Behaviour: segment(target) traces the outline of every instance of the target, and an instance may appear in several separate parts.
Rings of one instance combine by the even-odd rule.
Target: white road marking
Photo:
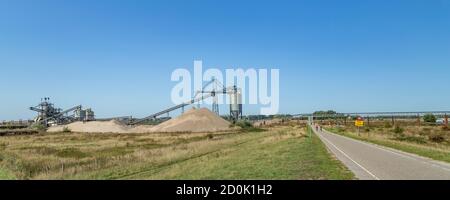
[[[417,158],[412,155],[396,152],[393,150],[383,147],[379,146],[375,144],[365,142],[361,141],[351,138],[337,134],[327,131],[325,131],[329,134],[332,134],[346,139],[350,139],[350,140],[376,148],[402,157],[405,158],[421,162],[428,165],[445,170],[446,171],[450,171],[450,169],[436,164],[422,160],[427,158],[420,158],[422,159]]]
[[[380,178],[379,178],[372,173],[368,170],[365,168],[360,164],[354,160],[343,151],[337,147],[337,146],[332,143],[327,139],[324,137],[320,136],[320,134],[318,134],[319,136],[320,137],[325,140],[325,141],[331,145],[337,150],[350,160],[363,170],[370,175],[376,180],[380,180]]]

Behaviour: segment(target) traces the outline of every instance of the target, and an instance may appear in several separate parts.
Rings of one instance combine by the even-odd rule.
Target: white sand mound
[[[48,132],[60,132],[64,131],[64,128],[68,128],[71,132],[88,133],[127,133],[129,132],[129,128],[125,125],[115,120],[110,120],[112,121],[101,121],[79,122],[75,122],[67,125],[61,126],[50,127],[47,131]]]

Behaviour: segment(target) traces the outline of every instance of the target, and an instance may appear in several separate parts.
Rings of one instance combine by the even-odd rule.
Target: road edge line
[[[320,138],[324,140],[331,145],[337,150],[350,160],[354,163],[359,167],[362,169],[376,180],[382,180],[379,178],[371,172],[365,168],[360,164],[354,160],[343,151],[340,149],[335,145],[327,139],[324,137],[320,136],[320,134],[316,132],[315,132]]]
[[[384,146],[369,142],[363,141],[349,137],[331,132],[327,130],[324,131],[328,133],[328,134],[332,134],[338,136],[355,141],[359,143],[369,145],[373,147],[393,154],[405,158],[417,161],[446,171],[450,171],[450,169],[444,166],[440,166],[442,165],[437,161],[427,157],[425,157],[407,152],[404,152],[400,150]]]

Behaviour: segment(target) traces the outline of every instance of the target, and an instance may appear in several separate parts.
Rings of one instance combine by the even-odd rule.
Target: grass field
[[[0,176],[1,180],[14,177],[18,179],[295,179],[351,179],[355,177],[340,162],[332,158],[318,138],[314,135],[311,139],[304,134],[306,128],[298,126],[285,126],[271,128],[265,131],[245,132],[246,131],[213,134],[207,133],[151,134],[97,134],[59,133],[0,137],[0,175],[3,168],[11,172]]]
[[[374,126],[362,129],[359,134],[354,126],[342,126],[338,127],[328,126],[326,129],[332,132],[356,139],[357,139],[392,148],[426,157],[441,161],[450,162],[450,145],[449,141],[450,131],[449,131],[438,126],[423,126],[399,125],[398,128],[386,126]]]
[[[13,180],[15,179],[14,175],[11,174],[8,170],[0,168],[0,180]]]

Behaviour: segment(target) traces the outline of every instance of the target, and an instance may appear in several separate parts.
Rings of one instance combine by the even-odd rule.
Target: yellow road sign
[[[355,121],[355,126],[360,127],[364,126],[364,121],[358,120]]]

